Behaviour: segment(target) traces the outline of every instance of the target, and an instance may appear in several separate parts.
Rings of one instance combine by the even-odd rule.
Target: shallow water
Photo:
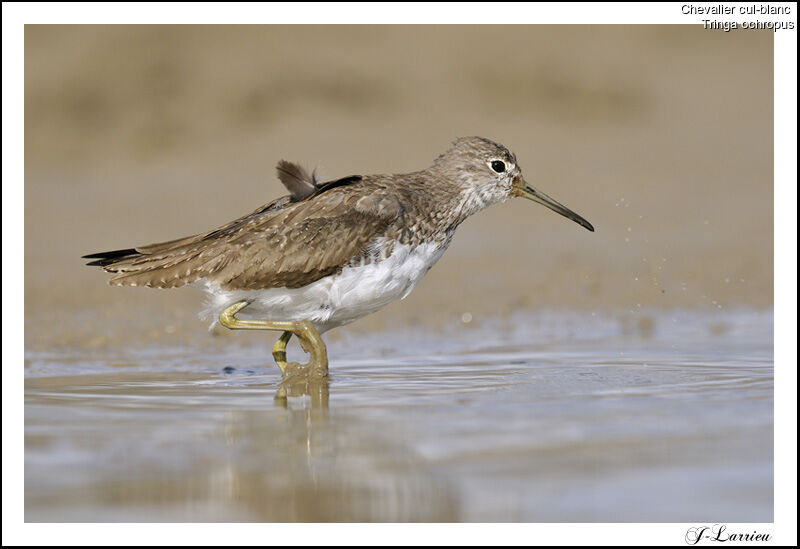
[[[543,521],[767,521],[772,519],[773,406],[773,32],[710,33],[695,25],[267,26],[28,26],[25,32],[25,518],[30,521],[314,520]],[[277,399],[279,376],[268,353],[275,334],[206,332],[197,317],[199,293],[111,289],[103,272],[83,266],[82,255],[176,238],[212,229],[284,194],[273,170],[278,159],[298,161],[327,179],[370,173],[403,173],[424,168],[456,137],[476,134],[495,139],[515,151],[527,180],[593,222],[595,234],[527,201],[509,201],[478,214],[461,225],[450,249],[407,299],[326,336],[331,360],[331,383]],[[546,308],[587,312],[520,313]]]
[[[268,343],[209,352],[196,348],[120,348],[113,354],[101,350],[27,351],[25,394],[25,517],[27,521],[671,521],[759,522],[772,520],[773,468],[773,331],[771,310],[715,313],[677,311],[647,314],[636,324],[586,313],[521,315],[437,334],[412,331],[345,336],[330,343],[331,383],[281,398],[278,371],[269,364]]]

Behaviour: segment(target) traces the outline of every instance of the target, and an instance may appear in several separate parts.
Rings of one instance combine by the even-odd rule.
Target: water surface
[[[278,370],[270,362],[271,335],[260,345],[225,344],[223,350],[159,345],[27,352],[25,392],[25,516],[27,521],[644,521],[759,522],[772,520],[773,468],[773,313],[743,310],[736,312],[657,312],[632,317],[584,313],[522,314],[435,333],[410,330],[347,336],[331,341],[331,383],[280,394]]]

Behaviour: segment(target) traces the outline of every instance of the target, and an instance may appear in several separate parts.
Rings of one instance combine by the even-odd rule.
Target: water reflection
[[[103,362],[70,357],[29,355],[25,388],[25,509],[27,521],[688,521],[769,522],[772,518],[772,315],[746,315],[741,319],[729,317],[730,328],[710,345],[698,326],[661,317],[652,334],[612,335],[557,344],[527,343],[531,334],[482,330],[480,343],[438,338],[435,346],[448,352],[404,357],[398,352],[384,358],[341,358],[332,365],[330,380],[281,382],[277,368],[263,366],[262,350],[199,354],[194,348],[171,354],[165,350]]]
[[[328,381],[279,383],[265,379],[276,375],[244,372],[240,377],[124,374],[32,379],[27,380],[26,443],[26,519],[34,521],[457,521],[457,500],[447,480],[433,476],[423,459],[401,442],[362,415],[329,408],[330,386]]]
[[[453,521],[458,519],[456,498],[446,479],[434,477],[420,458],[356,416],[334,413],[313,405],[296,408],[289,405],[277,419],[260,414],[234,413],[226,426],[232,435],[229,447],[236,450],[238,457],[226,464],[230,475],[225,487],[227,501],[244,507],[256,520],[273,521]]]
[[[329,406],[329,397],[330,383],[328,377],[323,379],[302,377],[292,377],[281,382],[274,398],[276,404],[284,408],[288,408],[288,397],[295,397],[310,396],[311,404],[312,409],[327,409]]]

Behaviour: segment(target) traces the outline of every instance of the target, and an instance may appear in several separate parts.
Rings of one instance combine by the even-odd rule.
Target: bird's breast
[[[395,242],[387,255],[370,260],[369,258],[356,264],[346,267],[339,273],[332,276],[329,297],[330,305],[344,314],[368,314],[397,299],[403,299],[408,295],[416,284],[438,260],[446,249],[446,243],[426,242],[419,244],[403,244]],[[376,248],[383,248],[384,242],[376,242]]]

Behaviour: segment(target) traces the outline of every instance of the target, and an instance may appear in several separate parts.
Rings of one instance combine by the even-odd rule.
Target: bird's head
[[[515,155],[503,146],[488,139],[480,137],[463,137],[456,140],[450,149],[436,159],[430,169],[459,186],[466,213],[471,214],[495,203],[502,202],[513,197],[522,197],[537,202],[574,221],[590,231],[594,231],[593,226],[585,219],[527,183],[523,176]]]

